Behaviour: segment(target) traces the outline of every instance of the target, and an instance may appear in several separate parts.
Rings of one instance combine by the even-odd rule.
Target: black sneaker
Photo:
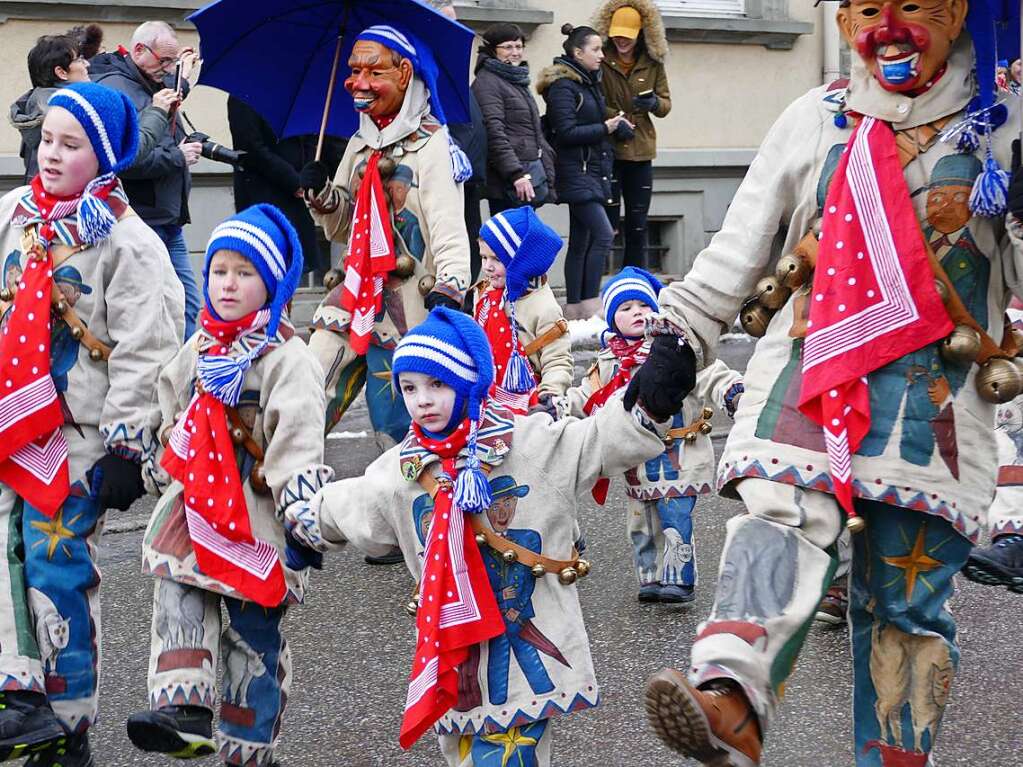
[[[66,734],[49,705],[45,696],[41,693],[26,691],[0,692],[0,761],[18,759],[53,744],[63,744]]]
[[[1011,591],[1023,594],[1023,535],[1012,534],[998,537],[990,546],[983,548],[974,548],[962,570],[963,574],[970,580],[984,585],[1005,586]]]
[[[399,546],[393,546],[389,552],[381,556],[375,556],[365,555],[364,560],[367,564],[374,565],[392,565],[404,562],[404,557],[402,551]]]
[[[178,759],[188,759],[204,757],[216,753],[217,749],[212,734],[212,711],[201,706],[170,706],[153,711],[146,711],[134,714],[127,720],[127,734],[132,743],[141,751],[162,753]]]
[[[26,760],[25,767],[97,767],[90,751],[87,734],[83,733],[75,736],[67,736],[66,740],[59,743],[54,743],[42,750],[34,753]]]

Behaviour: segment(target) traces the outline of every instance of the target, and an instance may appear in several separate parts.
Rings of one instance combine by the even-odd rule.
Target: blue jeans
[[[195,332],[197,316],[201,307],[201,299],[200,292],[193,273],[188,251],[181,227],[176,225],[159,225],[150,227],[156,232],[167,248],[175,272],[184,289],[185,307],[185,327],[184,340],[188,340]]]

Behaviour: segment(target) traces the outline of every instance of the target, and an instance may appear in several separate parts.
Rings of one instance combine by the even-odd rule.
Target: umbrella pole
[[[337,74],[341,52],[343,39],[343,34],[339,34],[338,37],[329,80],[315,155],[315,160],[319,161],[321,158],[327,124],[331,107],[333,94],[335,87]]]

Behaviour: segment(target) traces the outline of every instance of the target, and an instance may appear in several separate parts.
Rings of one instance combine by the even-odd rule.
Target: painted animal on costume
[[[183,589],[172,581],[165,579],[159,579],[159,589],[157,598],[163,607],[158,612],[160,622],[156,631],[163,639],[166,649],[194,648],[202,646],[205,630],[204,624],[205,606],[202,592],[197,589]]]
[[[680,532],[674,528],[668,527],[663,530],[664,539],[664,561],[665,579],[681,578],[682,569],[692,560],[692,545],[687,543],[683,540]]]
[[[69,619],[61,616],[52,600],[36,588],[29,588],[27,592],[28,605],[33,617],[40,658],[44,669],[55,670],[57,658],[62,650],[68,646],[70,635]]]
[[[996,419],[996,428],[1002,432],[1012,443],[1015,449],[1015,458],[1012,464],[1023,465],[1023,405],[1014,401],[1004,405],[998,409]]]
[[[224,668],[224,699],[240,708],[248,708],[247,696],[248,689],[254,678],[261,677],[267,673],[262,654],[257,653],[249,646],[235,629],[229,627],[224,630],[223,641],[225,649]]]

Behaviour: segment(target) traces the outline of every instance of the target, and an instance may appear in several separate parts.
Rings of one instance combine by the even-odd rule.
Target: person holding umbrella
[[[405,31],[389,25],[374,25],[357,36],[348,61],[351,74],[344,83],[359,116],[359,130],[351,139],[332,182],[323,163],[309,163],[299,176],[314,218],[332,241],[349,244],[344,271],[315,313],[310,346],[324,365],[328,400],[327,431],[339,421],[368,378],[371,382],[367,398],[377,443],[383,450],[405,437],[410,421],[401,399],[392,395],[389,370],[395,344],[436,305],[458,309],[469,283],[469,243],[464,221],[461,184],[454,179],[452,159],[465,160],[447,133],[445,112],[436,91],[436,67],[431,49]],[[401,174],[412,182],[401,185],[404,198],[397,217],[389,181]],[[414,230],[421,238],[406,237]]]

